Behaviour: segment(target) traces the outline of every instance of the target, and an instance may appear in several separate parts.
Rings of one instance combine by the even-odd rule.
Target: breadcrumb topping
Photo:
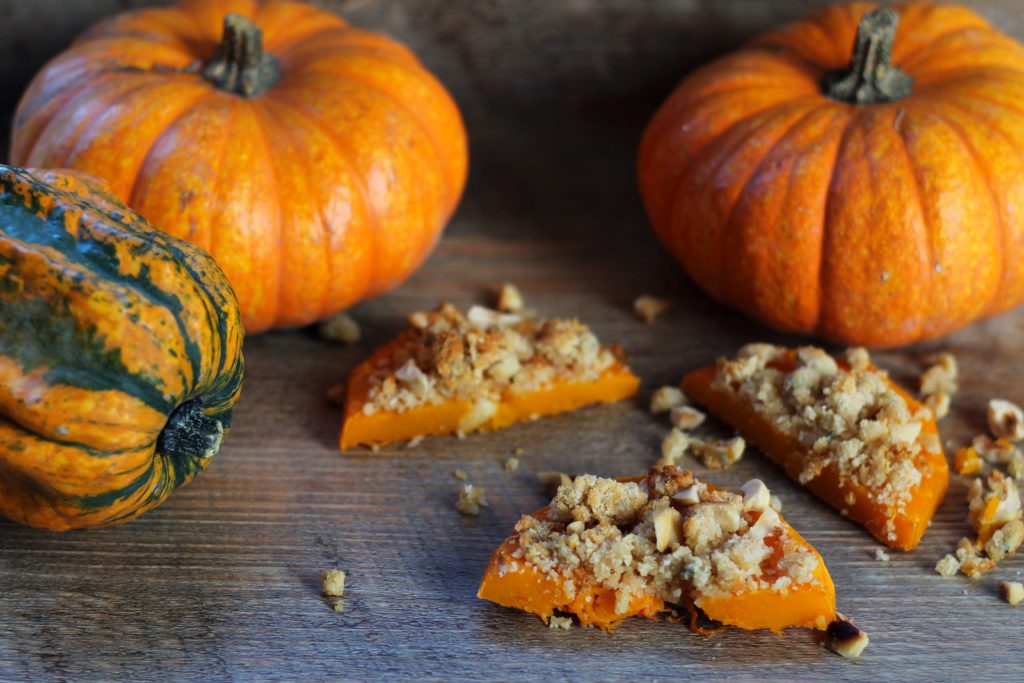
[[[795,586],[817,583],[818,556],[785,533],[783,520],[767,505],[768,493],[750,485],[746,506],[744,496],[710,487],[687,471],[669,467],[653,467],[648,476],[638,481],[621,481],[584,474],[561,485],[544,514],[523,516],[516,525],[518,548],[512,553],[560,582],[570,598],[589,581],[616,592],[616,613],[625,613],[634,596],[652,593],[670,604],[692,599],[699,606],[701,597],[764,589],[784,592]]]
[[[772,421],[776,428],[806,446],[808,455],[798,481],[805,484],[815,479],[827,468],[835,468],[841,485],[866,490],[868,496],[895,512],[901,512],[926,473],[927,464],[922,455],[924,448],[939,449],[938,439],[922,439],[923,424],[930,417],[924,409],[912,412],[907,400],[888,383],[886,373],[874,367],[866,350],[858,348],[850,349],[842,361],[837,361],[819,348],[802,347],[790,355],[785,348],[766,344],[751,344],[741,349],[735,358],[723,358],[718,361],[715,386],[737,395],[762,416]]]
[[[937,420],[941,419],[948,414],[952,398],[958,389],[958,365],[954,355],[947,352],[942,352],[929,359],[930,365],[921,375],[919,379],[921,396],[923,401],[933,412]]]
[[[456,509],[463,515],[475,516],[479,515],[481,507],[488,507],[489,504],[486,498],[486,489],[474,485],[470,483],[466,483],[460,488],[456,504]]]
[[[603,346],[586,325],[575,319],[538,320],[526,315],[504,313],[475,305],[464,315],[451,304],[443,303],[431,313],[413,313],[409,320],[410,326],[397,341],[390,357],[380,359],[370,378],[369,399],[363,409],[367,415],[382,410],[401,412],[420,405],[458,400],[472,401],[474,415],[462,429],[468,431],[491,417],[497,403],[506,392],[527,392],[540,390],[559,380],[583,382],[595,380],[618,361],[621,351],[617,348]]]

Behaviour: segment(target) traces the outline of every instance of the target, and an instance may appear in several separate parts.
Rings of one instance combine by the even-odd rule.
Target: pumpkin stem
[[[157,453],[177,459],[208,459],[217,454],[225,431],[220,420],[207,416],[203,411],[204,402],[200,397],[185,402],[176,408],[171,414],[157,441]]]
[[[832,99],[853,104],[873,104],[897,100],[910,95],[913,78],[891,63],[891,54],[899,18],[898,13],[887,6],[882,5],[864,15],[858,26],[851,63],[847,68],[831,72],[824,78],[823,89],[826,95]]]
[[[231,13],[224,17],[222,37],[217,56],[203,67],[202,75],[223,90],[246,97],[254,97],[260,95],[273,85],[280,78],[280,71],[276,58],[263,50],[261,29],[251,20],[241,15]]]

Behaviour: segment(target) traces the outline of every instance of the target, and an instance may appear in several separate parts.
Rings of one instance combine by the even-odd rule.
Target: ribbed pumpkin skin
[[[20,523],[56,530],[104,525],[129,520],[155,506],[204,468],[219,446],[222,430],[229,428],[242,377],[242,331],[237,304],[227,280],[210,257],[197,248],[157,231],[106,191],[101,182],[77,172],[27,171],[0,165],[0,514]],[[203,429],[192,429],[180,422],[185,413],[205,424]],[[195,439],[193,449],[181,439]]]
[[[892,62],[914,78],[911,95],[896,101],[861,106],[827,99],[819,86],[826,72],[848,66],[859,20],[878,3],[829,6],[808,19],[769,34],[688,76],[655,115],[644,135],[638,161],[640,188],[653,228],[694,279],[715,298],[773,326],[849,344],[892,346],[948,333],[974,320],[1016,307],[1024,295],[1024,49],[963,6],[914,4],[900,8]]]
[[[11,158],[18,165],[76,168],[106,178],[115,193],[159,228],[208,250],[223,269],[237,292],[247,332],[311,323],[400,284],[423,262],[457,205],[467,174],[467,139],[459,111],[446,91],[406,48],[383,36],[350,27],[339,17],[305,3],[245,0],[188,0],[175,7],[127,12],[97,24],[38,74],[19,105],[12,135]],[[216,55],[226,14],[248,16],[262,29],[264,47],[279,62],[281,78],[265,92],[249,98],[223,91],[202,77],[196,68]]]

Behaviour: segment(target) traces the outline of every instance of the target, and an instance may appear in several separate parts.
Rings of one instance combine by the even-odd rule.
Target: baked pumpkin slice
[[[836,618],[834,586],[820,554],[769,506],[769,489],[757,479],[747,483],[740,494],[722,490],[672,466],[652,468],[646,476],[620,480],[581,475],[561,486],[549,506],[520,519],[513,532],[492,555],[477,596],[504,606],[531,612],[547,622],[556,612],[572,613],[583,624],[609,630],[631,615],[652,618],[672,610],[683,610],[747,630],[768,629],[779,632],[788,627],[824,629]]]
[[[575,319],[539,320],[529,315],[504,313],[474,305],[465,315],[446,302],[432,312],[410,315],[409,328],[352,371],[347,390],[344,423],[339,441],[342,449],[363,445],[378,445],[425,436],[498,429],[523,420],[570,411],[588,404],[617,401],[635,395],[640,380],[628,369],[621,349],[602,345],[586,325]]]
[[[815,347],[792,349],[765,344],[752,344],[741,348],[734,358],[720,358],[716,364],[690,372],[683,380],[683,390],[761,449],[791,477],[872,533],[878,540],[896,549],[911,550],[918,544],[948,487],[949,473],[932,411],[909,395],[873,364],[865,349],[851,349],[840,360]]]

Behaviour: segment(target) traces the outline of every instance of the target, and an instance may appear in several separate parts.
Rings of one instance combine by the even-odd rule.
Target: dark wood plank
[[[995,584],[1024,574],[1024,558],[1015,557],[981,582],[941,578],[932,566],[965,532],[964,480],[958,478],[918,551],[878,564],[871,538],[792,483],[754,452],[732,470],[707,476],[730,487],[759,475],[784,499],[784,514],[824,554],[838,587],[841,610],[857,618],[873,639],[865,658],[855,664],[822,651],[806,631],[776,635],[727,631],[706,639],[665,623],[627,621],[613,637],[593,630],[550,631],[534,618],[475,600],[475,588],[489,556],[520,515],[546,502],[534,473],[551,468],[618,476],[640,472],[654,461],[665,427],[644,410],[649,391],[750,340],[795,341],[738,318],[701,295],[655,242],[635,197],[632,156],[644,119],[685,68],[819,2],[732,0],[687,3],[575,2],[351,2],[333,3],[355,17],[408,39],[452,86],[467,112],[473,143],[474,173],[465,203],[434,256],[405,288],[355,309],[366,338],[352,349],[330,345],[306,331],[267,334],[246,341],[247,379],[234,430],[209,471],[159,509],[126,526],[57,536],[0,521],[0,679],[249,679],[253,678],[438,679],[662,679],[1019,680],[1024,663],[1020,639],[1023,612],[1000,601]],[[401,326],[406,314],[447,298],[462,306],[487,299],[490,285],[512,279],[545,315],[580,315],[606,340],[623,342],[644,382],[639,399],[466,438],[430,438],[418,448],[340,454],[335,447],[341,412],[324,402],[324,391]],[[1024,311],[975,325],[942,341],[878,355],[899,377],[915,375],[917,358],[937,348],[951,349],[961,361],[964,386],[942,428],[944,438],[958,444],[984,428],[982,406],[993,395],[1024,401]],[[0,82],[20,88],[33,65],[69,38],[88,18],[116,9],[117,2],[82,3],[58,18],[56,0],[0,1],[0,28],[8,37]],[[477,519],[455,512],[456,465],[487,489],[492,505]],[[349,571],[347,613],[336,615],[319,595],[319,572],[335,565]],[[651,328],[633,319],[629,305],[639,293],[670,295],[675,308]],[[1024,24],[1011,0],[975,3],[1019,36]],[[502,462],[523,447],[521,472],[505,473]]]

